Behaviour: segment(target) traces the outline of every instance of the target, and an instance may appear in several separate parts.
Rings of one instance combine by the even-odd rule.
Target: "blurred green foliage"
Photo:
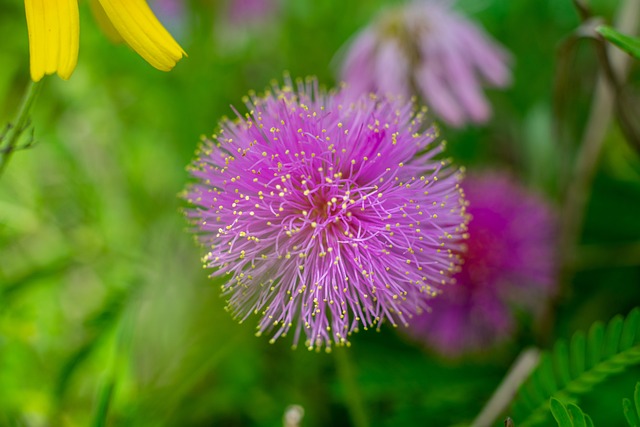
[[[344,383],[337,377],[334,356],[290,349],[286,338],[273,345],[254,335],[253,318],[240,325],[224,310],[218,282],[210,280],[200,264],[201,249],[192,241],[180,212],[184,204],[177,196],[189,179],[185,170],[202,135],[212,134],[221,115],[233,115],[230,104],[242,109],[241,98],[250,90],[261,91],[287,70],[294,76],[316,75],[325,86],[333,87],[343,44],[391,0],[332,1],[282,0],[266,21],[246,26],[228,23],[223,1],[187,0],[186,23],[177,38],[189,55],[171,73],[159,73],[125,47],[112,45],[100,32],[85,2],[81,2],[80,64],[69,81],[47,78],[34,114],[36,146],[16,153],[0,181],[0,426],[81,426],[99,423],[101,401],[108,425],[155,426],[224,426],[281,425],[286,406],[299,403],[305,410],[304,426],[351,426]],[[553,83],[561,42],[580,22],[569,0],[460,0],[459,8],[476,18],[513,53],[514,85],[505,92],[490,92],[495,117],[486,127],[443,131],[455,162],[474,168],[500,167],[512,171],[539,192],[561,201],[562,145],[553,132]],[[487,354],[456,361],[440,359],[386,326],[381,332],[359,332],[349,350],[361,396],[374,426],[469,424],[492,394],[521,348],[537,344],[536,325],[524,322],[515,341]],[[640,304],[640,160],[614,125],[608,133],[587,213],[574,278],[553,309],[555,318],[545,344]],[[10,121],[28,80],[28,47],[23,5],[20,1],[0,0],[0,123]],[[591,50],[580,48],[570,67],[572,72],[569,161],[575,154],[596,79],[597,61]],[[598,425],[623,425],[620,402],[640,377],[640,369],[630,370],[625,377],[610,378],[597,395],[587,394],[580,405]],[[596,14],[611,20],[619,2],[602,0],[591,3]],[[619,419],[611,421],[612,406]]]

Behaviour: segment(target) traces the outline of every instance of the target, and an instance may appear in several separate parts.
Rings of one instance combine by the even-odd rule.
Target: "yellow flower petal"
[[[30,66],[32,80],[38,81],[46,74],[57,73],[62,79],[68,79],[73,72],[77,63],[79,42],[79,21],[77,0],[25,0],[25,8],[28,28],[30,52]]]
[[[106,14],[114,26],[128,45],[132,48],[150,64],[159,70],[168,71],[172,69],[179,59],[187,55],[179,45],[157,19],[145,0],[99,0]]]
[[[96,21],[103,32],[113,44],[125,42],[118,32],[109,19],[101,5],[99,0],[90,0],[89,4]]]

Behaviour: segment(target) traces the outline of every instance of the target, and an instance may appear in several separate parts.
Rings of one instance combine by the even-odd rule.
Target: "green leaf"
[[[607,358],[613,356],[617,352],[622,332],[623,326],[623,320],[622,316],[618,315],[612,318],[607,327],[605,335],[604,342],[603,357]]]
[[[569,351],[566,342],[562,341],[558,341],[554,347],[553,357],[555,369],[558,374],[558,386],[563,387],[568,384],[571,380],[570,364]]]
[[[553,416],[557,423],[559,427],[573,427],[573,424],[566,408],[560,401],[552,397],[550,400],[550,408]]]
[[[540,383],[543,389],[546,393],[551,394],[559,387],[556,385],[555,376],[552,363],[551,358],[549,354],[542,354],[541,357],[540,363],[537,369],[539,375]]]
[[[630,427],[638,427],[639,425],[638,416],[632,403],[630,399],[624,398],[622,403],[623,405],[623,412],[626,419]]]
[[[600,322],[594,322],[587,335],[579,331],[575,333],[568,348],[564,341],[557,342],[552,353],[546,352],[541,355],[540,362],[519,390],[511,408],[511,416],[518,421],[518,427],[534,426],[547,423],[549,415],[548,404],[550,397],[572,404],[579,395],[589,391],[595,386],[611,375],[618,373],[630,366],[640,364],[640,311],[634,308],[624,320],[621,316],[616,316],[605,326]],[[592,422],[588,416],[578,414],[577,406],[568,412],[580,426],[593,426]],[[635,398],[640,409],[640,388]]]
[[[107,380],[101,387],[99,394],[98,401],[93,420],[93,427],[102,427],[106,426],[109,410],[113,397],[115,386],[115,382],[111,380]]]
[[[595,322],[591,327],[588,334],[587,347],[587,367],[591,368],[597,364],[600,360],[601,356],[604,339],[604,325],[600,322]]]
[[[635,387],[634,394],[634,403],[630,399],[624,398],[623,401],[623,412],[628,423],[630,427],[640,427],[640,382],[638,382]]]
[[[596,32],[603,36],[607,40],[635,58],[640,60],[640,40],[621,33],[609,26],[601,25],[596,28]]]
[[[572,420],[574,427],[587,427],[586,421],[585,419],[585,415],[582,411],[577,405],[571,403],[566,406]]]
[[[637,332],[640,327],[640,309],[636,308],[630,312],[625,321],[624,324],[620,341],[620,350],[626,350],[632,346]]]
[[[586,414],[584,414],[585,418],[586,424],[587,427],[594,427],[594,424],[590,416]]]
[[[640,383],[636,383],[634,394],[634,398],[636,413],[638,416],[639,420],[638,421],[639,426],[640,424]]]
[[[585,335],[583,331],[577,331],[573,336],[571,340],[570,349],[570,357],[571,361],[570,366],[572,369],[572,373],[573,377],[577,377],[583,373],[586,367],[586,361],[585,357],[586,351],[586,340]]]
[[[553,416],[559,427],[593,427],[593,423],[590,417],[583,412],[580,407],[572,403],[564,404],[559,400],[551,396],[549,405]]]

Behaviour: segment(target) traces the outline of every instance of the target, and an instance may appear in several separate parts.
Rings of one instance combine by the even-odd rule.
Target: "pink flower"
[[[456,170],[436,158],[443,146],[435,142],[435,130],[423,127],[424,113],[413,111],[413,103],[367,96],[348,103],[343,92],[324,93],[313,79],[294,87],[290,82],[263,97],[252,96],[247,103],[249,114],[221,122],[221,132],[203,144],[190,172],[197,179],[184,196],[194,207],[186,212],[208,252],[204,258],[205,266],[215,269],[211,275],[226,278],[221,290],[228,298],[229,309],[242,320],[258,314],[258,333],[275,330],[273,340],[292,331],[294,347],[303,333],[308,348],[345,344],[353,331],[380,325],[383,321],[406,324],[408,319],[426,306],[425,300],[449,280],[447,273],[457,268],[457,252],[467,224]]]
[[[477,25],[451,9],[449,3],[441,0],[421,0],[385,12],[371,25],[363,30],[352,43],[342,66],[341,76],[355,96],[365,92],[374,92],[409,97],[415,92],[420,93],[427,104],[439,118],[453,126],[461,126],[469,122],[482,123],[490,118],[491,108],[483,92],[483,85],[503,87],[510,83],[511,75],[508,65],[508,53],[494,41]]]
[[[556,279],[556,217],[545,201],[529,193],[509,177],[498,174],[469,176],[462,185],[469,204],[467,211],[470,215],[468,247],[461,270],[454,276],[456,283],[443,290],[443,294],[429,301],[431,311],[413,319],[409,329],[409,334],[446,356],[456,356],[468,352],[489,348],[509,338],[515,330],[515,308],[535,315],[555,289]]]

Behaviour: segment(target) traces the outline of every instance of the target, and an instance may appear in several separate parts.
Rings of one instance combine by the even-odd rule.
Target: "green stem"
[[[129,363],[133,338],[133,325],[134,319],[132,314],[124,311],[121,315],[111,343],[111,353],[106,365],[104,378],[99,390],[98,400],[93,417],[92,427],[103,427],[108,424],[109,412],[113,402],[117,388],[119,374],[127,367]]]
[[[335,355],[337,372],[339,377],[342,382],[345,389],[348,408],[354,427],[369,427],[370,425],[365,408],[364,404],[356,379],[355,369],[349,354],[349,348],[343,347],[338,347],[333,350]]]
[[[21,136],[28,126],[30,112],[40,91],[42,85],[42,81],[36,82],[31,81],[24,95],[22,103],[14,121],[11,123],[5,138],[6,142],[0,148],[0,176],[1,176],[18,143]]]
[[[503,380],[477,417],[471,422],[471,427],[489,427],[495,424],[495,420],[502,414],[503,414],[513,399],[520,387],[538,365],[540,355],[540,351],[535,348],[527,348],[521,352],[511,367]],[[505,420],[505,426],[509,424]]]
[[[617,95],[619,95],[621,82],[625,80],[629,70],[630,58],[623,53],[614,50],[609,57],[606,47],[602,44],[598,44],[598,55],[602,69],[596,92],[576,163],[573,179],[570,183],[564,208],[563,228],[564,232],[561,241],[561,249],[567,260],[570,260],[576,248],[583,225],[585,212],[591,193],[591,186],[595,175],[606,134],[614,109]],[[638,4],[635,0],[625,0],[621,4],[616,21],[620,30],[630,34],[636,34],[638,27],[637,13],[639,9]]]
[[[115,388],[115,381],[111,379],[107,379],[102,386],[99,395],[98,405],[94,415],[93,422],[93,427],[104,427],[107,423],[109,408],[111,404]]]
[[[561,257],[560,284],[565,288],[572,282],[575,271],[574,261],[576,252],[583,230],[585,217],[591,195],[593,181],[597,171],[605,139],[614,110],[619,90],[612,86],[612,79],[616,81],[624,81],[628,72],[630,58],[621,52],[612,52],[611,58],[607,53],[606,48],[603,44],[598,53],[602,69],[598,79],[589,117],[583,134],[571,179],[566,190],[566,197],[561,216],[561,232],[559,246]],[[624,0],[617,15],[618,28],[630,34],[635,34],[638,26],[637,18],[638,4],[636,0]],[[539,329],[541,338],[549,337],[555,320],[550,306]],[[584,5],[581,0],[576,0],[575,3],[579,9],[583,19],[588,19],[590,14],[579,8]]]

